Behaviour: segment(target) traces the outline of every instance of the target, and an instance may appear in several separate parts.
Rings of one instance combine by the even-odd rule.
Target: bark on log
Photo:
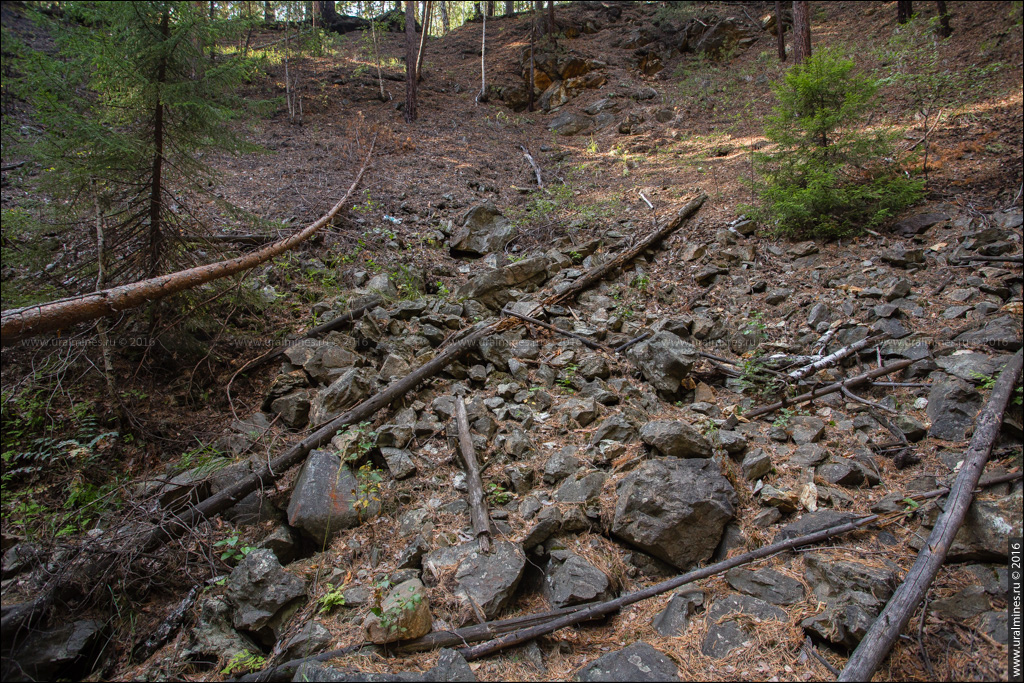
[[[375,146],[375,137],[366,160],[345,195],[321,218],[294,234],[262,249],[239,257],[89,294],[3,312],[0,316],[0,344],[5,346],[33,336],[56,331],[77,324],[113,315],[203,284],[251,269],[293,248],[310,237],[330,222],[345,205],[359,183],[368,165]]]
[[[887,332],[876,335],[870,336],[840,349],[822,358],[788,374],[789,378],[795,381],[799,381],[814,374],[818,371],[836,364],[843,359],[871,345],[888,337]]]
[[[838,681],[869,681],[891,649],[925,595],[940,568],[973,500],[973,492],[991,452],[1002,423],[1003,414],[1021,375],[1024,350],[1019,350],[1007,364],[997,380],[985,408],[977,418],[976,427],[962,465],[950,492],[944,511],[939,517],[918,557],[904,580],[851,656]]]
[[[469,423],[464,401],[461,397],[456,397],[456,416],[459,434],[459,445],[465,468],[468,497],[471,511],[471,518],[475,536],[483,553],[489,553],[491,549],[490,528],[490,521],[480,471],[471,437]]]
[[[816,388],[809,392],[753,410],[743,415],[744,418],[750,419],[773,412],[787,406],[805,402],[822,396],[841,391],[843,387],[851,388],[870,381],[876,378],[887,375],[905,368],[916,361],[905,359],[870,371],[854,377],[819,388]]]
[[[524,156],[534,170],[539,190],[544,188],[544,186],[540,168],[526,147],[521,145]]]
[[[514,317],[534,325],[577,340],[589,348],[599,351],[610,351],[607,348],[582,336],[567,330],[562,329],[550,324],[529,316],[515,312],[507,308],[502,310],[502,314]]]

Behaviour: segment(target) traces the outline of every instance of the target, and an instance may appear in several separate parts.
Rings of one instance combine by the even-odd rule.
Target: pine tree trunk
[[[786,55],[784,29],[783,21],[782,6],[781,0],[775,0],[776,26],[778,51],[780,62],[786,62]]]
[[[441,15],[443,27],[444,35],[451,31],[450,24],[450,20],[448,10],[447,1],[443,0],[440,4]]]
[[[534,9],[535,7],[535,15],[534,20],[539,28],[539,33],[543,36],[546,32],[545,27],[543,23],[539,23],[544,11],[543,0],[535,0]]]
[[[264,5],[264,24],[272,24],[276,21],[275,12],[272,4],[269,0],[265,0]]]
[[[535,109],[535,55],[536,29],[536,22],[534,21],[531,27],[530,38],[530,58],[529,71],[528,94],[528,111],[533,112]]]
[[[554,0],[548,0],[548,30],[551,35],[555,35],[557,32],[556,26],[555,15]]]
[[[161,98],[160,88],[166,80],[166,56],[161,56],[158,66],[156,79],[157,87],[157,100],[154,113],[153,126],[154,155],[151,180],[149,216],[150,220],[149,233],[149,276],[154,277],[158,274],[162,249],[161,215],[162,211],[162,176],[164,137],[164,128],[163,124],[164,108]],[[161,22],[160,29],[164,42],[169,38],[169,8],[165,8]]]
[[[405,28],[406,40],[406,90],[405,121],[410,124],[417,119],[416,106],[417,85],[416,81],[415,70],[417,55],[415,0],[406,0],[405,7],[405,16],[406,24]]]
[[[514,15],[515,11],[514,6],[514,0],[505,0],[504,16],[508,17]]]
[[[416,66],[415,73],[417,82],[422,81],[422,65],[430,20],[430,16],[432,8],[433,2],[429,0],[424,1],[422,28],[420,43],[416,61]]]
[[[950,16],[945,0],[937,0],[936,4],[940,20],[938,29],[938,33],[941,37],[945,38],[952,35],[952,29],[950,23]]]
[[[805,0],[793,0],[793,46],[794,62],[799,64],[811,56],[811,40],[809,3]]]
[[[481,89],[476,99],[477,103],[483,102],[487,102],[485,61],[486,55],[486,30],[487,14],[483,15],[481,47]]]
[[[913,13],[912,4],[912,0],[897,0],[897,6],[898,24],[904,24],[910,21]]]

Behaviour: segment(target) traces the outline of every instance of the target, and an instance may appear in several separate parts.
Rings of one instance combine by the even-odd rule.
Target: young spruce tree
[[[212,19],[205,3],[140,1],[132,2],[69,2],[60,20],[44,20],[56,43],[55,53],[29,52],[21,62],[18,94],[28,102],[41,131],[26,148],[42,164],[45,189],[66,209],[71,220],[105,222],[106,251],[119,259],[109,270],[108,280],[126,282],[163,273],[188,261],[181,239],[199,228],[187,207],[212,174],[200,160],[202,152],[211,148],[237,150],[244,144],[224,126],[233,113],[234,91],[250,66],[245,60],[232,56],[211,56],[217,39],[242,28],[237,19]]]

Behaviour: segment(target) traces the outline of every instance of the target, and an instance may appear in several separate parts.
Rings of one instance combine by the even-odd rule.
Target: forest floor
[[[284,105],[285,74],[280,52],[241,94],[276,103],[269,114],[237,121],[238,133],[264,151],[245,155],[214,154],[205,160],[221,173],[216,196],[286,233],[323,215],[348,186],[375,141],[369,168],[347,214],[307,245],[240,280],[249,299],[223,297],[212,312],[187,320],[202,297],[171,300],[158,345],[115,355],[119,398],[110,400],[95,350],[20,348],[4,351],[4,407],[59,426],[49,438],[77,438],[85,414],[132,437],[93,444],[96,454],[118,458],[101,473],[128,492],[133,482],[172,473],[208,457],[234,420],[258,413],[278,372],[270,369],[234,377],[256,355],[252,343],[302,331],[348,305],[367,278],[386,273],[399,285],[415,270],[430,301],[444,301],[475,276],[557,245],[584,246],[611,235],[625,244],[643,235],[700,191],[709,196],[695,220],[599,291],[630,330],[694,312],[738,335],[756,328],[766,348],[792,350],[813,305],[824,302],[835,313],[842,302],[892,274],[876,257],[900,245],[929,249],[928,268],[906,273],[925,313],[911,321],[914,338],[951,340],[984,320],[944,316],[949,292],[979,286],[947,256],[976,231],[1020,210],[1024,173],[1024,44],[1019,7],[1006,2],[951,3],[954,34],[940,46],[928,101],[887,85],[871,124],[899,131],[898,149],[926,151],[910,164],[927,169],[927,198],[906,214],[943,213],[950,218],[916,242],[882,230],[817,245],[817,254],[798,255],[791,240],[758,234],[738,238],[757,252],[756,263],[729,265],[710,288],[699,271],[713,259],[691,258],[694,244],[727,249],[722,235],[752,202],[752,153],[766,144],[763,129],[775,101],[769,84],[783,75],[772,34],[756,31],[753,44],[720,61],[671,52],[659,73],[643,75],[628,41],[633,32],[681,24],[692,16],[741,16],[757,8],[732,4],[626,3],[615,20],[582,3],[557,9],[560,28],[579,27],[596,17],[602,30],[559,39],[553,51],[602,62],[603,86],[582,91],[555,111],[515,112],[496,97],[479,104],[481,23],[471,23],[427,44],[415,123],[407,124],[398,105],[404,100],[403,36],[381,35],[383,102],[371,42],[361,33],[328,38],[317,56],[290,57],[287,68],[303,104],[301,118],[292,119]],[[810,588],[808,598],[787,607],[787,619],[762,624],[748,645],[718,659],[700,651],[712,624],[701,620],[676,638],[658,635],[649,625],[666,600],[645,601],[601,623],[552,633],[539,644],[470,664],[479,680],[566,680],[596,658],[634,642],[645,641],[674,660],[682,679],[831,680],[831,673],[805,650],[802,620],[821,611],[801,557],[790,554],[762,562]],[[131,576],[126,607],[138,615],[114,620],[117,635],[99,678],[221,680],[224,661],[203,669],[187,662],[188,627],[143,665],[127,662],[131,645],[160,622],[190,587],[231,571],[210,547],[225,538],[256,546],[275,524],[235,527],[220,519],[176,548],[169,566],[151,576]],[[331,570],[349,586],[368,585],[395,568],[401,517],[433,497],[448,501],[457,469],[443,436],[417,441],[420,475],[385,484],[386,514],[342,534],[330,546],[288,565],[289,571],[315,579],[294,629],[313,618]],[[885,680],[994,680],[1006,677],[1006,647],[970,621],[934,616],[910,622],[917,639],[899,643],[879,674]],[[813,48],[836,47],[856,56],[858,68],[880,77],[896,64],[887,47],[896,28],[895,2],[814,3]],[[879,456],[881,487],[837,490],[827,507],[867,513],[880,496],[949,477],[965,444],[927,437],[915,446],[922,461],[903,470]],[[453,259],[446,241],[469,208],[490,201],[519,228],[496,261]],[[529,16],[487,20],[486,82],[499,90],[519,87],[522,51],[529,48]],[[621,594],[658,580],[626,561],[622,546],[595,523],[594,530],[567,535],[566,545],[608,574]],[[891,528],[894,545],[867,534],[831,545],[829,557],[904,572],[914,560],[914,528]],[[53,543],[54,517],[4,498],[3,551],[21,542]],[[778,525],[754,524],[764,505],[734,464],[727,475],[739,492],[738,524],[745,549],[769,542]],[[597,425],[575,429],[550,424],[536,426],[534,459],[519,463],[541,476],[547,457],[567,444],[584,448]],[[613,125],[568,137],[549,130],[551,120],[607,98],[620,104]],[[436,662],[437,652],[402,658],[358,653],[330,664],[363,672],[424,671]],[[70,468],[30,480],[33,503],[61,510],[78,474]],[[364,611],[341,608],[320,619],[336,648],[361,642]],[[931,601],[949,598],[976,581],[966,565],[947,565],[932,588]],[[454,624],[467,616],[444,579],[430,589],[435,621]],[[530,527],[519,511],[525,494],[493,472],[514,537]],[[213,233],[253,232],[211,199],[200,217]],[[632,444],[605,485],[601,519],[608,527],[612,485],[639,462],[642,448]],[[32,180],[5,171],[2,201],[7,210],[32,196]],[[693,416],[672,402],[642,403],[639,390],[623,403],[642,405],[647,419]],[[970,67],[980,75],[976,89],[951,93],[941,73]],[[436,511],[434,536],[460,539],[464,518]],[[907,411],[928,389],[874,389],[872,401],[890,395]],[[525,614],[547,607],[541,590],[520,594],[507,612]],[[1012,472],[1021,467],[1019,439],[1000,451],[997,466]],[[453,389],[448,377],[418,391],[419,408]],[[833,425],[856,411],[841,401],[813,412]],[[702,584],[705,605],[733,590],[722,576]],[[4,603],[26,595],[36,584],[9,579],[5,570]],[[780,464],[770,484],[796,490],[800,472]],[[739,285],[790,290],[778,306]],[[999,300],[990,315],[1012,314],[1020,322],[1020,296]],[[828,448],[847,455],[858,445],[850,435],[830,434]],[[30,287],[37,273],[5,272],[4,286]],[[820,645],[822,656],[841,669],[848,650]],[[723,408],[737,399],[720,376],[713,386]],[[275,426],[273,452],[302,434]],[[980,275],[1014,284],[1020,266]],[[749,432],[750,441],[768,448],[768,422]],[[285,505],[294,472],[269,497]],[[5,446],[21,437],[10,425],[26,425],[5,417]],[[540,190],[523,149],[537,161],[546,187]],[[257,47],[284,35],[269,30],[251,38]],[[722,335],[710,351],[729,355],[728,335]],[[496,384],[489,379],[478,391],[493,399]],[[634,115],[631,133],[620,134],[618,123]],[[559,387],[571,401],[571,382],[559,374]],[[250,299],[266,295],[272,304],[253,309]],[[911,413],[927,424],[923,408]],[[543,332],[541,343],[560,341]]]

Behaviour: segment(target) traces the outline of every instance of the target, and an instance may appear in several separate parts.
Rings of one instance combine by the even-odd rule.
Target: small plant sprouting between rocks
[[[487,495],[489,503],[494,506],[499,506],[508,503],[514,495],[499,484],[490,481],[487,486]]]
[[[258,671],[264,668],[266,663],[266,658],[243,649],[243,651],[237,653],[230,659],[225,667],[221,672],[222,675],[231,675],[236,672],[251,672]]]
[[[344,586],[334,586],[319,599],[319,614],[325,614],[331,612],[335,607],[345,606],[346,602],[343,593]]]
[[[220,555],[220,559],[231,564],[239,564],[251,552],[257,548],[246,545],[239,546],[240,537],[236,532],[230,536],[214,543],[214,548],[224,548]]]

